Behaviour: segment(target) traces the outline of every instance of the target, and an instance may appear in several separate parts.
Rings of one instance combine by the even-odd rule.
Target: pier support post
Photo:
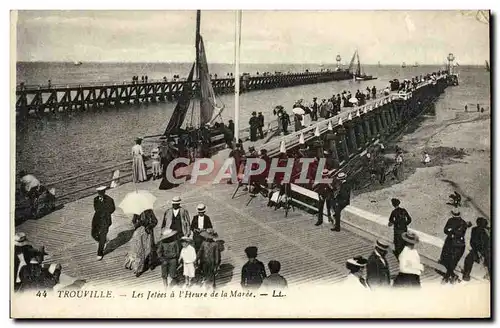
[[[349,152],[353,154],[357,152],[357,147],[355,131],[354,132],[355,125],[353,121],[352,120],[348,122],[346,122],[347,130],[348,134],[347,135],[349,150]]]
[[[341,162],[349,159],[350,155],[347,143],[346,136],[346,130],[342,125],[337,131],[338,138],[340,149],[339,161]]]
[[[362,147],[365,143],[364,132],[363,125],[364,121],[361,119],[357,119],[357,121],[355,127],[356,130],[355,131],[357,138],[357,140],[358,148],[362,148]]]
[[[368,114],[364,114],[362,117],[362,120],[364,125],[364,129],[366,133],[365,137],[366,137],[365,143],[369,142],[371,140],[372,136],[371,128],[370,126],[370,122]]]

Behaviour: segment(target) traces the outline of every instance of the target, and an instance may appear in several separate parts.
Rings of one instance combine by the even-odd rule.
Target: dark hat
[[[460,216],[460,214],[461,214],[459,210],[451,210],[451,214],[455,216]]]
[[[262,149],[259,151],[263,154],[267,154],[267,149]]]
[[[262,112],[258,112],[258,114],[262,114]]]
[[[378,239],[375,245],[375,247],[378,249],[383,251],[387,251],[389,248],[389,243],[388,243],[385,241]]]
[[[485,218],[481,217],[478,217],[476,221],[477,226],[483,227],[484,228],[488,226],[488,222]]]
[[[400,200],[396,198],[392,198],[391,200],[391,204],[394,206],[399,206],[401,202],[400,201]]]
[[[408,243],[413,244],[413,245],[419,243],[419,236],[412,232],[404,232],[402,235],[402,239]]]
[[[253,110],[252,115],[255,115],[258,114],[254,111]]]
[[[313,100],[317,100],[317,97],[313,97]]]
[[[248,150],[250,151],[254,151],[255,150],[254,146],[249,146]]]
[[[250,246],[245,249],[245,254],[250,258],[255,258],[257,256],[258,252],[258,248],[254,246]]]

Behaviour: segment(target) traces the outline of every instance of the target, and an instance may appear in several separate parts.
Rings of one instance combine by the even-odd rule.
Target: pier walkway
[[[266,206],[267,200],[260,196],[252,200],[248,206],[249,194],[243,191],[239,192],[235,198],[231,199],[235,186],[225,184],[211,185],[199,185],[185,184],[168,191],[158,190],[159,180],[137,184],[138,189],[151,191],[157,198],[154,211],[161,224],[164,212],[169,206],[173,196],[180,195],[182,199],[182,205],[194,216],[198,202],[207,204],[207,213],[211,218],[219,237],[226,242],[226,249],[222,255],[221,271],[217,279],[218,286],[239,286],[242,265],[246,262],[244,248],[253,245],[259,247],[259,259],[265,263],[274,258],[282,263],[282,274],[288,281],[290,286],[319,283],[337,283],[346,275],[345,262],[348,258],[358,255],[368,256],[371,252],[376,238],[344,223],[342,232],[331,232],[329,223],[319,227],[314,226],[315,217],[297,209],[289,213],[286,219],[283,210],[275,210]],[[118,207],[113,216],[113,224],[108,235],[110,240],[103,261],[96,261],[97,243],[89,236],[93,211],[93,196],[66,204],[63,208],[40,219],[28,221],[15,228],[17,232],[21,231],[26,233],[30,241],[40,245],[45,245],[47,253],[51,255],[49,262],[61,263],[65,274],[88,281],[85,286],[111,285],[116,288],[125,287],[146,287],[161,286],[160,268],[145,273],[137,279],[131,271],[124,269],[125,258],[129,246],[127,242],[132,236],[131,216],[124,214]],[[108,191],[108,195],[113,197],[117,206],[126,194],[135,190],[134,185],[130,183]],[[426,267],[422,282],[438,282],[442,277],[431,267]],[[391,253],[388,257],[392,274],[397,274],[398,268],[397,262]],[[160,230],[158,225],[154,235],[159,236]]]

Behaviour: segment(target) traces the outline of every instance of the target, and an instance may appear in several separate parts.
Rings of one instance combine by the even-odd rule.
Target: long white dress
[[[141,145],[136,144],[136,145],[132,147],[133,165],[132,169],[133,173],[133,181],[135,182],[139,182],[146,181],[147,179],[146,171],[142,155],[144,155],[143,150]]]

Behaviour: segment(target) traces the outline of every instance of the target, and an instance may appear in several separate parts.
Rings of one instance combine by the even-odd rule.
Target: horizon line
[[[193,61],[170,61],[172,62],[164,61],[116,61],[112,60],[108,61],[101,61],[91,60],[89,61],[81,61],[85,63],[126,64],[189,64]],[[252,62],[240,62],[240,64],[249,65],[314,65],[337,66],[337,63],[311,62],[264,62],[260,63]],[[60,60],[20,60],[15,63],[74,63],[74,61]],[[422,63],[418,62],[418,66],[438,66],[445,65],[445,63]],[[481,66],[485,63],[464,63],[459,66]],[[383,66],[399,66],[403,63],[379,63]],[[234,63],[224,62],[212,62],[208,64],[213,64],[234,65]],[[362,65],[378,66],[380,64],[378,63],[367,63]],[[413,67],[414,64],[406,63],[407,67]],[[344,67],[349,65],[340,65]]]

